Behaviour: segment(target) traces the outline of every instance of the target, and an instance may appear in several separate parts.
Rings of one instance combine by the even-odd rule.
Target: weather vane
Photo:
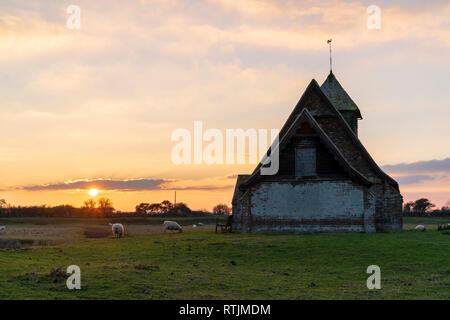
[[[328,45],[329,43],[330,60],[330,74],[332,71],[332,54],[331,47],[332,39],[328,39],[330,40],[327,40]]]

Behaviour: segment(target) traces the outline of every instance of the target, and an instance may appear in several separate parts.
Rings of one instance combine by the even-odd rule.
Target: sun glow
[[[90,196],[94,197],[97,196],[99,191],[97,191],[99,190],[95,188],[91,188],[88,192]]]

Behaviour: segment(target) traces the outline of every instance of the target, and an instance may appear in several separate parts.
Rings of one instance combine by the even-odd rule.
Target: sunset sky
[[[14,205],[69,204],[80,206],[89,197],[88,188],[95,187],[101,190],[96,197],[109,197],[118,210],[133,210],[139,202],[158,202],[175,197],[195,209],[210,209],[217,203],[230,203],[237,173],[251,173],[255,165],[206,164],[174,165],[170,154],[176,142],[171,141],[172,132],[178,128],[193,130],[194,120],[201,120],[205,129],[269,129],[281,127],[312,78],[322,84],[329,72],[328,38],[333,38],[333,70],[337,78],[360,108],[363,118],[359,123],[359,137],[376,162],[398,181],[405,202],[426,196],[440,207],[450,200],[450,94],[449,85],[450,63],[450,4],[449,0],[419,1],[410,0],[358,1],[329,0],[321,1],[192,0],[144,0],[138,1],[96,0],[45,1],[39,0],[1,0],[0,9],[0,197]],[[367,7],[374,4],[381,8],[381,30],[367,29]],[[67,29],[67,7],[73,4],[81,8],[81,30]]]

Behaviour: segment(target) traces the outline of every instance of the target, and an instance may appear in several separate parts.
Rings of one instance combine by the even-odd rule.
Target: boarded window
[[[297,147],[295,150],[295,172],[296,176],[316,176],[316,148],[311,148]]]

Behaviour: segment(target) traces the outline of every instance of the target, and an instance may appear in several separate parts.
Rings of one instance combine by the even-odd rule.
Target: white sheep
[[[176,230],[180,232],[180,234],[183,230],[181,226],[176,222],[172,221],[164,221],[164,232],[166,232],[166,230]]]
[[[415,228],[415,230],[424,231],[426,231],[426,229],[424,225],[417,225]]]
[[[6,228],[6,226],[0,226],[0,231],[4,231]]]
[[[124,236],[124,227],[123,225],[119,223],[115,223],[113,224],[109,223],[109,224],[112,228],[112,231],[113,235],[119,238],[123,236]]]
[[[205,225],[201,222],[197,223],[197,226],[201,226]]]

